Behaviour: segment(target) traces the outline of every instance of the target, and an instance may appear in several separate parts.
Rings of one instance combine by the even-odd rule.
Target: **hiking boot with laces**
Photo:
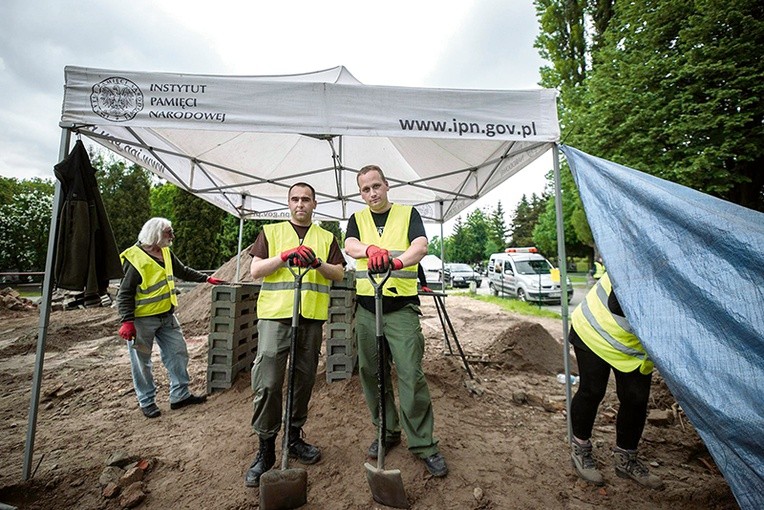
[[[613,451],[616,476],[623,478],[630,478],[645,487],[652,489],[660,489],[664,486],[662,480],[657,476],[649,473],[649,470],[645,464],[637,458],[637,450],[626,450],[616,447]]]
[[[579,477],[588,482],[599,486],[604,485],[604,480],[601,473],[596,467],[596,463],[592,455],[592,445],[590,440],[583,444],[579,443],[574,439],[571,443],[572,450],[571,453],[572,464]]]
[[[304,464],[313,464],[319,461],[321,457],[321,453],[320,449],[306,442],[302,438],[302,429],[298,428],[294,428],[289,431],[288,452],[289,458],[294,458]]]
[[[258,487],[261,475],[272,468],[275,463],[275,444],[276,436],[266,439],[260,439],[260,445],[257,455],[245,475],[245,487]]]

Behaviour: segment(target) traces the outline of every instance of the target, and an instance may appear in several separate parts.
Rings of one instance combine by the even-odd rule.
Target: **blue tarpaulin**
[[[764,214],[710,196],[648,174],[589,155],[570,147],[561,146],[576,181],[591,230],[626,316],[672,392],[705,443],[742,509],[764,509]]]

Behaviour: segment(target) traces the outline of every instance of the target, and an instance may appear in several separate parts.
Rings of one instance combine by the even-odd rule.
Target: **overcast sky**
[[[538,89],[539,68],[544,64],[533,44],[539,29],[532,0],[389,0],[385,2],[292,0],[283,2],[216,0],[132,0],[125,3],[99,0],[1,0],[0,5],[0,176],[52,178],[52,168],[58,156],[65,65],[122,70],[251,75],[300,73],[343,65],[365,84],[449,88],[510,89]],[[522,194],[541,193],[551,158],[545,156],[480,201],[478,207],[493,207],[498,200],[511,211]]]

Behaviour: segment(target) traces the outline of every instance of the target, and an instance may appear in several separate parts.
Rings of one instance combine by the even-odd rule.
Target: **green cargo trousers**
[[[437,439],[433,437],[434,418],[430,393],[422,368],[422,361],[424,350],[424,338],[419,320],[419,307],[410,303],[400,310],[384,314],[383,319],[384,334],[387,340],[387,364],[385,368],[386,440],[399,437],[402,429],[406,436],[409,451],[422,459],[439,452]],[[376,340],[375,314],[359,306],[356,315],[356,335],[359,359],[359,374],[365,399],[375,427],[379,427],[378,412],[378,387],[377,372],[378,366]],[[391,373],[391,361],[395,363],[400,406],[400,418],[395,404]]]
[[[286,390],[282,391],[287,373],[287,364],[291,339],[291,324],[285,324],[275,320],[259,319],[258,324],[258,341],[257,354],[251,372],[251,383],[254,393],[252,425],[254,431],[261,439],[267,439],[278,434],[282,424],[283,416],[282,408],[286,400]],[[315,381],[322,339],[322,322],[301,322],[298,331],[294,366],[295,372],[294,395],[291,422],[292,428],[301,428],[307,420],[308,407]]]

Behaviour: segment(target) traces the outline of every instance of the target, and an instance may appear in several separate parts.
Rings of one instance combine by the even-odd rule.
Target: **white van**
[[[504,253],[495,253],[490,256],[487,272],[491,294],[497,296],[507,295],[523,301],[557,304],[561,303],[561,287],[559,282],[552,281],[551,274],[553,267],[549,261],[537,252],[537,248],[507,248]],[[568,301],[572,296],[573,290],[569,277],[567,283]]]

